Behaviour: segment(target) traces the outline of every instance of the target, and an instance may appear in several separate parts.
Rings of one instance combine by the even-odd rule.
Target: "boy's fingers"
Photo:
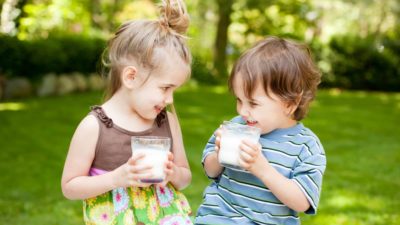
[[[220,144],[221,137],[220,136],[216,136],[215,142],[216,143],[214,144],[219,146]]]
[[[248,146],[249,146],[254,149],[258,149],[260,145],[258,142],[256,143],[252,141],[247,139],[243,139],[242,143],[243,143]]]
[[[215,150],[218,154],[219,150],[219,146],[216,145],[215,148]]]
[[[240,154],[240,158],[244,161],[250,163],[254,161],[254,156],[252,154],[245,151],[241,151]]]

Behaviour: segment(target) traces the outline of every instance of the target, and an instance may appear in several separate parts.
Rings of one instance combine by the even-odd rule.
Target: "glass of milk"
[[[140,182],[145,183],[158,183],[162,182],[165,178],[164,164],[168,159],[168,153],[170,150],[171,144],[171,140],[169,137],[151,136],[131,136],[131,141],[132,155],[139,153],[144,153],[144,157],[138,161],[139,164],[143,164],[152,165],[152,176],[147,179],[140,180]]]
[[[239,146],[241,142],[245,139],[257,143],[260,137],[261,129],[251,126],[235,123],[228,121],[223,121],[222,128],[219,153],[218,155],[219,163],[225,167],[228,167],[236,169],[242,169],[239,164],[240,152],[241,150]]]

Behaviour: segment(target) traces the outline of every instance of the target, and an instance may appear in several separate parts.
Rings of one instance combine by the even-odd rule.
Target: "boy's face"
[[[293,107],[290,107],[277,96],[273,93],[269,93],[269,97],[265,92],[263,88],[260,84],[256,86],[251,99],[247,98],[244,93],[243,82],[239,73],[235,78],[233,84],[233,88],[235,95],[237,99],[237,112],[241,115],[248,125],[253,126],[260,128],[263,134],[268,133],[276,129],[287,128],[295,125],[297,122],[288,115],[292,110],[293,112]]]

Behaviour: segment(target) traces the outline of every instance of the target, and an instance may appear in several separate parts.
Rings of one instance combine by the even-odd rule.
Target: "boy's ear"
[[[288,103],[287,106],[287,115],[291,117],[297,109],[300,103],[302,97],[302,93],[301,95],[297,97],[296,101],[293,103]]]
[[[129,88],[133,88],[134,86],[134,81],[137,75],[137,68],[133,66],[128,66],[124,68],[123,69],[121,77],[123,85],[124,85]]]

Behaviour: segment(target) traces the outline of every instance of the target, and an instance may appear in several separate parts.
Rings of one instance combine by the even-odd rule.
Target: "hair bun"
[[[171,29],[180,34],[185,34],[189,26],[190,19],[185,5],[183,1],[181,0],[163,0],[162,3],[160,11],[161,17],[160,16],[160,21],[161,25]]]

